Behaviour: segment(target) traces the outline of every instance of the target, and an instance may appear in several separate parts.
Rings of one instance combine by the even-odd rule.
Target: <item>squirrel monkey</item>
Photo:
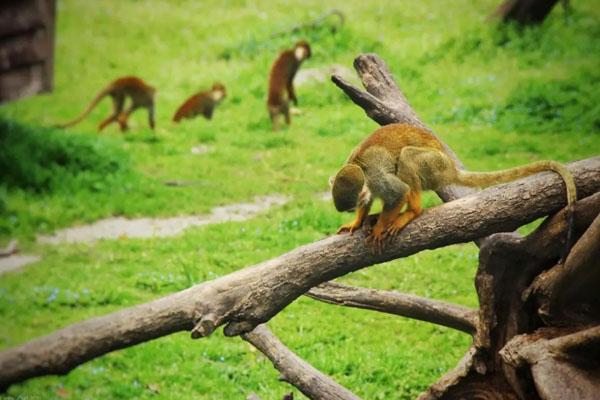
[[[294,91],[293,82],[294,77],[299,68],[301,63],[306,59],[311,57],[311,50],[309,44],[305,41],[298,41],[293,48],[281,52],[271,68],[269,79],[269,88],[267,106],[273,126],[273,130],[279,130],[279,125],[278,118],[281,113],[285,118],[285,122],[289,125],[291,121],[290,116],[289,103],[290,99],[296,106],[298,102]]]
[[[206,119],[210,120],[215,108],[226,96],[226,90],[223,84],[217,82],[213,84],[212,88],[209,90],[197,93],[186,100],[177,110],[172,120],[177,123],[182,119],[192,119],[201,113]]]
[[[367,217],[374,199],[379,197],[383,202],[383,208],[367,240],[372,243],[375,250],[380,252],[385,235],[395,235],[422,212],[421,201],[421,190],[434,190],[453,184],[474,187],[483,187],[515,180],[522,177],[549,170],[557,172],[564,180],[567,192],[567,202],[570,207],[576,199],[576,188],[572,175],[562,164],[552,161],[538,161],[524,166],[492,172],[471,172],[460,170],[451,157],[447,155],[441,142],[432,134],[420,128],[404,124],[391,124],[378,129],[363,141],[351,154],[344,165],[332,179],[332,196],[336,208],[339,212],[356,210],[356,217],[353,222],[343,225],[337,232],[353,232],[361,227]],[[404,205],[407,209],[402,212]]]
[[[101,131],[108,125],[114,122],[119,122],[121,132],[128,130],[127,120],[132,112],[139,108],[146,108],[148,111],[148,120],[150,126],[153,130],[155,126],[154,113],[154,97],[156,89],[137,77],[131,76],[119,78],[110,83],[107,87],[100,91],[81,115],[69,122],[57,126],[63,128],[72,126],[83,120],[96,106],[105,96],[110,96],[113,101],[113,113],[99,124],[98,130]],[[127,97],[131,97],[131,103],[127,109],[124,109],[125,105],[125,101]]]

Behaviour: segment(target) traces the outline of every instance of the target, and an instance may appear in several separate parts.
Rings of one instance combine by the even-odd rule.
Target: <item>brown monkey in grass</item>
[[[209,90],[197,93],[186,100],[178,109],[173,117],[173,121],[177,123],[182,119],[190,119],[195,117],[200,114],[209,120],[212,118],[212,115],[215,108],[226,96],[226,90],[224,85],[218,82],[213,84],[212,88]]]
[[[434,135],[420,128],[404,124],[391,124],[378,129],[365,139],[351,154],[344,165],[332,180],[332,194],[335,206],[338,211],[351,211],[356,209],[356,217],[353,222],[343,225],[337,232],[353,232],[363,226],[375,198],[380,198],[383,203],[383,208],[368,238],[376,251],[381,251],[384,236],[395,235],[422,212],[421,201],[421,191],[434,190],[453,184],[474,187],[483,187],[511,181],[543,171],[554,171],[561,175],[566,185],[568,207],[576,200],[576,189],[572,175],[562,164],[554,161],[537,161],[524,166],[492,172],[470,172],[459,169],[452,158],[446,153],[442,144]]]
[[[271,68],[269,79],[269,88],[267,104],[269,113],[273,126],[273,130],[279,130],[279,116],[283,115],[287,125],[291,123],[289,104],[290,100],[297,106],[297,99],[294,91],[293,82],[294,77],[299,68],[301,63],[306,59],[311,57],[311,50],[309,44],[305,41],[298,41],[293,48],[281,52]]]
[[[127,120],[132,112],[139,108],[146,108],[148,112],[148,123],[153,130],[155,126],[154,113],[154,97],[156,89],[137,77],[131,76],[119,78],[110,83],[107,87],[100,91],[82,114],[73,120],[57,126],[64,128],[72,126],[83,120],[96,106],[105,96],[111,96],[113,103],[113,113],[99,124],[98,129],[100,131],[113,122],[118,122],[122,132],[128,130]],[[125,110],[125,102],[128,96],[131,100],[131,104]]]

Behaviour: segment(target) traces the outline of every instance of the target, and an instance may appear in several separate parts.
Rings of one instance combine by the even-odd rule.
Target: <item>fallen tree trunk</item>
[[[564,205],[566,196],[560,177],[552,173],[544,173],[497,187],[427,210],[394,238],[386,242],[384,254],[373,254],[365,244],[365,235],[361,232],[351,235],[337,235],[301,247],[279,257],[152,302],[72,325],[49,335],[0,353],[0,387],[5,388],[11,384],[33,377],[49,374],[63,374],[80,364],[108,352],[183,330],[192,330],[192,337],[201,337],[211,334],[218,326],[225,325],[225,335],[235,335],[251,331],[257,325],[267,321],[295,299],[316,285],[364,267],[451,244],[468,242],[495,232],[511,231],[524,224],[544,215],[554,212]],[[580,198],[600,191],[600,156],[567,165],[575,178]]]

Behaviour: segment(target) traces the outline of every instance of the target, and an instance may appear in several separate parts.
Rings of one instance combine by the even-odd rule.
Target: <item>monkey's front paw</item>
[[[411,210],[408,210],[400,215],[396,220],[391,223],[386,231],[387,235],[391,236],[395,236],[397,234],[402,230],[413,220],[420,214],[415,212]]]
[[[389,227],[386,232],[387,235],[392,237],[399,233],[407,224],[408,223],[404,223],[402,224],[394,224]]]
[[[352,222],[353,223],[348,223],[343,225],[338,229],[337,234],[342,234],[347,232],[351,234],[351,235],[357,230],[361,227],[359,223],[358,226],[356,223]]]

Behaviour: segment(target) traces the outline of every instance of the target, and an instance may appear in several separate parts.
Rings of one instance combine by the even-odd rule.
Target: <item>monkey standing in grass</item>
[[[269,88],[267,104],[269,113],[273,126],[273,130],[279,130],[279,116],[283,115],[288,126],[291,121],[290,116],[289,101],[291,100],[297,106],[297,99],[294,91],[293,82],[294,77],[299,68],[301,63],[306,59],[311,57],[311,50],[309,44],[305,41],[300,41],[295,44],[294,48],[281,52],[271,68],[269,79]]]
[[[154,97],[156,89],[137,77],[131,76],[119,78],[110,83],[107,87],[100,91],[81,115],[69,122],[57,126],[63,128],[72,126],[83,120],[96,106],[105,96],[110,96],[113,101],[113,110],[112,114],[100,123],[98,128],[99,132],[112,122],[118,122],[122,133],[128,129],[127,120],[132,112],[139,108],[146,108],[148,112],[148,120],[150,126],[153,130],[155,126],[154,113]],[[125,111],[125,102],[128,96],[131,100],[131,103]]]
[[[460,170],[451,157],[447,155],[441,142],[432,134],[420,128],[404,124],[391,124],[378,129],[363,141],[351,154],[345,164],[332,180],[332,194],[335,206],[338,211],[352,211],[356,209],[356,217],[353,222],[343,225],[337,232],[353,232],[361,227],[367,217],[374,199],[379,197],[383,202],[383,208],[367,240],[371,242],[375,251],[381,251],[383,240],[387,235],[393,236],[401,230],[411,221],[422,213],[421,200],[421,190],[435,190],[453,184],[474,187],[483,187],[508,182],[543,171],[554,171],[561,175],[566,185],[568,207],[576,200],[576,187],[571,173],[560,163],[553,161],[540,161],[514,168],[492,172],[471,172]],[[401,211],[406,204],[406,211]]]
[[[206,119],[210,120],[215,108],[226,96],[226,90],[223,84],[217,82],[213,84],[212,89],[195,94],[186,100],[178,109],[173,117],[173,121],[177,123],[182,119],[192,119],[201,113]]]

